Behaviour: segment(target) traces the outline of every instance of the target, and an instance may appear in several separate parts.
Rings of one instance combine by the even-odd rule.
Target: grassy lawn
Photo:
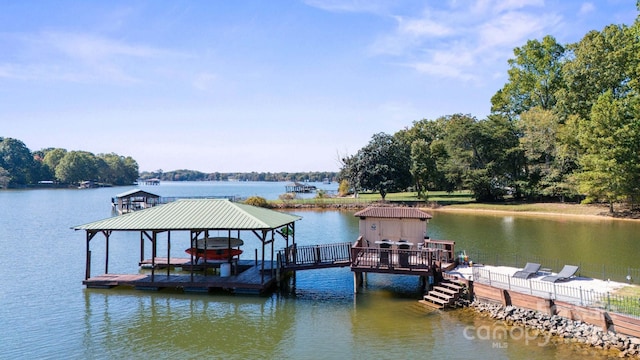
[[[386,199],[388,201],[411,201],[434,202],[443,205],[475,202],[470,191],[457,191],[450,193],[443,191],[431,191],[423,195],[423,198],[419,198],[417,192],[409,192],[391,193],[387,194]],[[360,193],[359,198],[371,201],[380,201],[382,199],[379,193]],[[426,200],[424,197],[426,194]]]
[[[417,192],[404,192],[387,194],[385,201],[396,202],[404,201],[413,202],[427,202],[429,206],[444,211],[450,210],[465,211],[498,211],[532,213],[561,214],[572,215],[600,215],[608,211],[607,206],[597,205],[585,205],[573,203],[530,203],[507,201],[500,203],[480,203],[476,202],[470,191],[457,191],[450,193],[443,191],[428,191],[423,198],[419,198]],[[317,199],[276,200],[271,202],[275,204],[287,203],[292,205],[299,204],[316,204],[320,205],[337,204],[345,204],[361,202],[368,203],[382,200],[380,193],[359,193],[358,198],[348,197],[344,198],[336,197]]]
[[[540,213],[564,214],[575,215],[599,215],[608,211],[608,207],[599,205],[588,205],[564,203],[479,203],[474,203],[450,205],[450,208],[455,209],[500,211],[517,212]]]

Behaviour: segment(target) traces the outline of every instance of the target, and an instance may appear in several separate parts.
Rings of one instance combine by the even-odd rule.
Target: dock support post
[[[281,279],[282,281],[281,274],[281,266],[282,266],[281,262],[281,258],[279,254],[278,254],[277,258],[276,277],[277,287],[280,288],[281,288]]]
[[[354,293],[358,293],[358,288],[361,287],[362,287],[363,281],[363,272],[354,271],[353,273],[354,279]]]

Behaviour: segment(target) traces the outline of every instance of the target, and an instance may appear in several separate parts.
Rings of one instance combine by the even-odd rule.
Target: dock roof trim
[[[359,217],[386,218],[393,218],[397,219],[401,218],[422,219],[424,220],[433,218],[431,215],[421,210],[416,208],[406,207],[369,207],[355,213],[354,216]]]
[[[264,208],[232,202],[226,199],[184,199],[173,202],[134,212],[72,227],[76,230],[99,231],[103,230],[126,231],[159,230],[244,230],[275,229],[301,219],[301,217]]]
[[[157,198],[161,197],[159,195],[153,194],[143,190],[139,189],[133,189],[116,195],[116,198],[121,198],[126,197],[137,194],[142,195],[149,197],[153,197]]]

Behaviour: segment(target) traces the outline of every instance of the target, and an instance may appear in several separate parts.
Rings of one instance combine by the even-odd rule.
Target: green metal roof
[[[121,231],[132,230],[235,230],[275,229],[301,219],[300,216],[293,215],[250,205],[232,202],[226,199],[183,199],[177,201],[85,224],[72,227],[72,229],[92,231],[109,230]]]

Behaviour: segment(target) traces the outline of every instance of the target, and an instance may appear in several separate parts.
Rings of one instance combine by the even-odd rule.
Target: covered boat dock
[[[86,234],[86,264],[84,285],[89,288],[99,288],[121,286],[131,286],[142,289],[153,289],[172,288],[197,291],[208,291],[216,289],[223,289],[235,292],[250,292],[261,293],[275,285],[280,276],[274,255],[274,244],[278,238],[283,240],[285,248],[295,243],[295,222],[301,217],[272,210],[234,202],[224,199],[182,199],[174,202],[89,223],[72,227],[75,230],[84,230]],[[196,247],[198,242],[211,237],[214,232],[227,234],[230,239],[251,236],[255,236],[263,244],[260,257],[256,254],[256,260],[240,260],[238,255],[222,260],[198,262],[192,254],[188,259],[172,257],[171,251],[172,245],[171,235],[177,232],[188,232],[191,244],[184,244],[180,249]],[[131,274],[113,274],[109,272],[109,244],[117,232],[139,232],[140,250],[140,265],[144,264],[148,271]],[[104,238],[105,264],[104,273],[96,276],[91,275],[92,261],[91,242],[99,233]],[[160,241],[166,241],[167,255],[160,258],[157,249]],[[145,245],[149,242],[151,246],[151,259],[145,259]],[[234,271],[222,271],[230,268]]]
[[[132,190],[117,194],[112,200],[112,205],[118,214],[122,214],[152,207],[160,204],[159,200],[161,196],[138,189],[132,189]]]

